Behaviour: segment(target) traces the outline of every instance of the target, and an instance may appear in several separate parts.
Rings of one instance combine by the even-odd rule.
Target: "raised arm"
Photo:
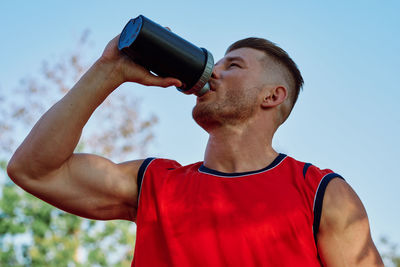
[[[356,266],[384,266],[381,258],[375,246],[371,237],[369,224],[367,214],[361,201],[349,185],[343,179],[333,179],[328,185],[324,196],[321,220],[319,231],[317,236],[319,253],[324,266],[335,266],[339,267]]]
[[[7,167],[7,171],[11,179],[18,185],[30,193],[59,208],[71,213],[81,216],[96,219],[123,219],[132,220],[136,217],[137,197],[137,189],[136,176],[142,160],[133,161],[120,164],[116,164],[102,157],[88,154],[73,154],[74,150],[79,141],[82,129],[94,111],[106,98],[113,90],[126,81],[135,82],[145,85],[149,85],[165,87],[173,85],[180,86],[180,81],[172,78],[163,78],[152,75],[148,70],[136,64],[118,51],[117,44],[119,35],[109,42],[102,55],[69,92],[43,115],[14,154]]]

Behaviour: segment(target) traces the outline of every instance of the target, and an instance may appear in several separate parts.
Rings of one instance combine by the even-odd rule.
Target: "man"
[[[172,85],[181,86],[181,82],[173,78],[163,78],[155,76],[120,53],[117,48],[118,35],[107,46],[102,55],[73,88],[40,119],[11,159],[7,169],[10,177],[25,190],[63,210],[87,218],[103,220],[120,219],[136,221],[138,231],[133,266],[321,266],[383,266],[382,261],[371,238],[368,220],[364,207],[355,193],[341,177],[329,170],[321,170],[310,164],[305,164],[283,154],[277,153],[271,146],[274,133],[290,114],[303,82],[296,65],[284,51],[269,41],[257,38],[244,39],[233,44],[222,59],[216,64],[210,81],[211,91],[198,98],[192,114],[195,121],[210,134],[203,162],[183,166],[172,160],[150,158],[116,164],[100,156],[73,153],[83,127],[94,111],[112,91],[125,82],[134,82],[144,85],[167,87]]]

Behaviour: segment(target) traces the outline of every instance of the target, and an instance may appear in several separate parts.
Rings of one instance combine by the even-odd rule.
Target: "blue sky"
[[[177,34],[212,52],[216,60],[222,57],[227,46],[238,39],[250,36],[264,37],[278,44],[288,52],[297,63],[305,80],[304,89],[290,118],[278,132],[274,141],[275,148],[300,160],[310,162],[322,168],[330,168],[344,176],[357,192],[365,205],[370,218],[373,237],[376,241],[383,235],[400,244],[399,220],[400,184],[397,170],[400,162],[397,152],[400,148],[400,113],[397,104],[400,98],[400,58],[399,54],[400,42],[400,1],[279,1],[178,1],[155,1],[71,1],[59,3],[55,1],[1,1],[0,6],[0,90],[6,90],[10,95],[20,79],[38,71],[42,61],[62,56],[73,50],[79,37],[84,30],[90,29],[93,46],[86,56],[93,61],[99,56],[107,42],[120,32],[129,19],[142,14],[163,25],[168,26]],[[173,88],[151,88],[128,84],[120,89],[142,99],[142,112],[157,114],[160,121],[155,130],[156,141],[148,155],[173,158],[184,164],[202,160],[207,136],[191,119],[191,110],[196,98],[181,94]]]

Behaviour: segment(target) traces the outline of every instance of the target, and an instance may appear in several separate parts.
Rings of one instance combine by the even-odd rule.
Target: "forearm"
[[[23,171],[33,177],[38,177],[49,171],[59,168],[72,154],[79,140],[83,128],[86,123],[94,111],[115,88],[119,86],[120,82],[115,79],[110,78],[115,70],[114,65],[96,62],[69,92],[59,101],[43,115],[17,150],[11,160],[9,166],[17,168]]]

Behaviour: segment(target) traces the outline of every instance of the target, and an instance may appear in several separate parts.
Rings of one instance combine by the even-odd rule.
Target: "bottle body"
[[[119,50],[125,53],[136,62],[158,75],[164,77],[173,77],[182,81],[183,86],[177,89],[184,93],[201,95],[208,91],[207,83],[211,76],[214,63],[212,54],[204,48],[200,48],[194,45],[156,23],[141,15],[136,18],[129,21],[122,32],[119,41],[118,46]]]

